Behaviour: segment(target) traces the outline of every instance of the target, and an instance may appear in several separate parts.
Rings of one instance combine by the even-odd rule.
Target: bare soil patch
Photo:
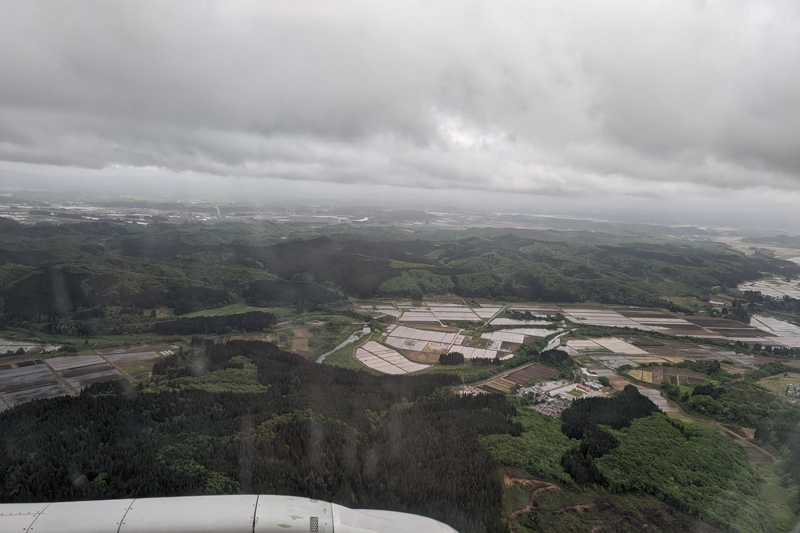
[[[457,304],[462,305],[466,305],[463,299],[459,297],[451,296],[434,296],[436,303]]]
[[[215,344],[226,344],[231,341],[238,340],[245,340],[268,341],[272,340],[271,336],[267,334],[258,332],[251,333],[245,333],[241,334],[220,336],[214,339]]]
[[[299,338],[295,337],[292,341],[292,350],[297,351],[309,352],[308,338]]]
[[[402,350],[402,353],[406,355],[409,359],[416,362],[425,363],[439,363],[439,358],[440,352],[425,352]]]
[[[748,371],[746,369],[729,364],[721,363],[721,369],[730,374],[744,374]]]
[[[298,328],[292,330],[295,337],[296,338],[305,339],[309,339],[311,338],[311,334],[308,329],[304,328]]]
[[[522,385],[531,381],[543,379],[551,379],[556,377],[560,374],[556,370],[539,364],[535,363],[531,365],[511,373],[505,376],[506,379],[516,383]]]
[[[750,446],[745,448],[748,458],[751,462],[758,463],[771,463],[775,461],[773,457],[760,448],[754,446]]]
[[[542,492],[548,490],[562,490],[557,485],[540,480],[530,479],[525,479],[513,477],[506,473],[504,476],[504,483],[506,487],[518,484],[527,486],[536,485],[540,486],[531,493],[528,504],[523,508],[513,512],[508,517],[508,526],[511,533],[514,533],[512,524],[515,517],[521,514],[531,512],[534,508],[536,504],[535,499]]]

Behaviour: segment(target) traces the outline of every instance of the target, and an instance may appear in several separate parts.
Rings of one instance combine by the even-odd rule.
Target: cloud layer
[[[0,160],[87,168],[148,167],[222,175],[443,188],[464,188],[574,196],[612,195],[679,196],[703,188],[800,190],[800,5],[795,0],[655,1],[515,1],[501,2],[404,0],[400,2],[283,0],[261,1],[27,2],[3,1],[0,22]]]

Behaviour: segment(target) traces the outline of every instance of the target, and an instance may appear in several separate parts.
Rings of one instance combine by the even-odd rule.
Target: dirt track
[[[504,476],[504,484],[508,487],[516,484],[527,485],[539,485],[539,487],[533,491],[529,499],[529,503],[523,508],[513,512],[507,517],[509,532],[514,533],[513,526],[513,519],[519,515],[525,513],[529,513],[533,511],[536,504],[535,501],[537,497],[541,492],[551,490],[559,491],[561,488],[554,484],[540,480],[516,478],[506,473]],[[556,514],[572,511],[581,513],[588,509],[596,507],[595,503],[584,504],[568,506],[553,510],[548,510],[545,512]]]
[[[534,490],[530,497],[527,505],[521,509],[513,512],[508,516],[508,526],[511,533],[514,533],[512,524],[515,517],[523,513],[528,513],[532,511],[535,504],[535,500],[539,493],[548,490],[562,490],[557,485],[539,480],[515,478],[506,473],[504,476],[504,484],[507,486],[511,486],[515,484],[528,485],[541,485],[540,487]]]

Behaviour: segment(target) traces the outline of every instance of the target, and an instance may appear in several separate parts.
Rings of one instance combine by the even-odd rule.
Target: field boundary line
[[[117,370],[125,377],[130,381],[133,383],[139,381],[137,380],[136,380],[120,367],[116,364],[108,359],[102,354],[99,354],[101,358]]]
[[[43,359],[43,364],[63,383],[64,383],[73,394],[75,396],[79,395],[79,391],[74,387],[58,372],[49,364],[48,365],[47,359]]]

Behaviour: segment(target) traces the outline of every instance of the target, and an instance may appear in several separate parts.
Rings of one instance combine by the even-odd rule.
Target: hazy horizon
[[[241,197],[249,201],[298,202],[326,200],[370,205],[417,204],[421,208],[503,210],[658,222],[798,228],[794,211],[800,200],[800,4],[788,0],[609,3],[510,2],[501,5],[444,1],[389,4],[297,0],[272,2],[195,2],[112,4],[88,1],[67,4],[5,2],[0,27],[0,185],[11,186],[30,175],[43,177],[54,190],[76,189],[121,194],[200,198]]]

